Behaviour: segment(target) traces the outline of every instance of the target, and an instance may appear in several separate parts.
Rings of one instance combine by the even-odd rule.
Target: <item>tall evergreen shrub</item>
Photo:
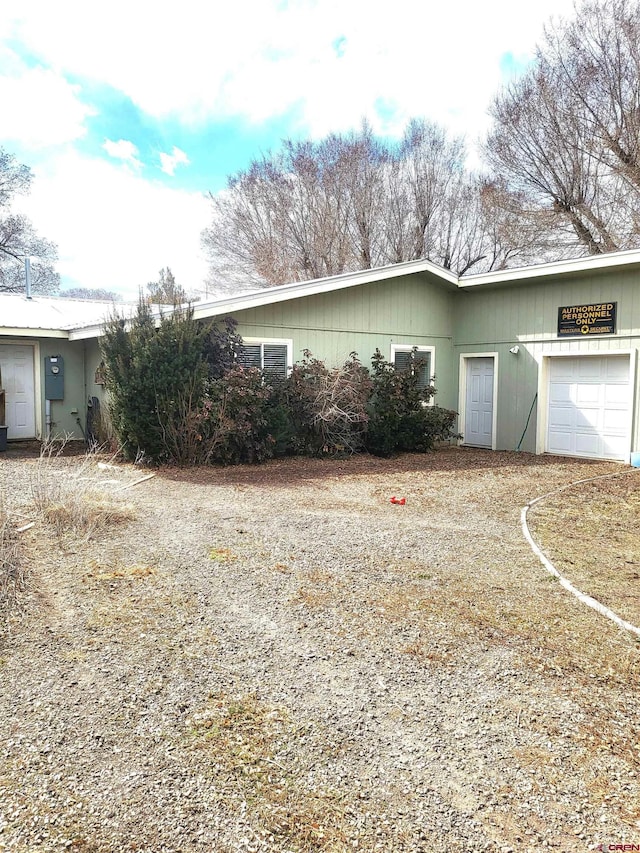
[[[198,405],[203,395],[209,370],[204,354],[205,344],[211,334],[211,326],[195,321],[192,307],[176,310],[160,318],[158,327],[149,305],[141,300],[134,318],[130,323],[115,314],[106,324],[101,344],[105,367],[106,387],[109,393],[110,410],[113,426],[126,456],[133,459],[140,451],[152,462],[161,462],[171,456],[166,439],[167,425],[175,425],[176,420],[184,416],[184,390],[188,387],[193,405]]]

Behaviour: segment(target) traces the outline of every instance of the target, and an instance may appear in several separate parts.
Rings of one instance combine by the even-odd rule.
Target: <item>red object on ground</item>
[[[390,501],[392,504],[396,504],[397,502],[397,498],[394,496],[393,495],[390,499]]]
[[[404,506],[406,503],[406,498],[397,499],[396,496],[392,496],[390,500],[391,503],[396,505],[400,505]]]

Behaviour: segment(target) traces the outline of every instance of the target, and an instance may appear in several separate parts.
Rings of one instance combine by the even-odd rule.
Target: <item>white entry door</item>
[[[465,413],[464,444],[492,448],[493,414],[494,361],[493,357],[472,357],[467,359]]]
[[[562,357],[550,358],[549,371],[547,451],[554,454],[621,460],[627,460],[630,448],[631,414],[630,365],[629,356],[612,356]]]
[[[35,391],[34,368],[34,347],[22,345],[0,345],[0,368],[2,380],[2,386],[5,391],[6,423],[8,427],[7,435],[8,439],[27,439],[35,437]]]

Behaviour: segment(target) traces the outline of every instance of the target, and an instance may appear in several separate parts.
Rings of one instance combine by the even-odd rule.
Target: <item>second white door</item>
[[[482,447],[492,448],[493,430],[493,415],[494,361],[493,357],[475,357],[467,359],[466,383],[465,418],[463,438],[465,444]]]

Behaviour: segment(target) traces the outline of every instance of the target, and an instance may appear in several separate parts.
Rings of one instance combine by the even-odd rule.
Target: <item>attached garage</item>
[[[35,397],[34,347],[30,345],[10,344],[1,344],[0,349],[0,369],[5,396],[7,435],[9,439],[29,439],[36,437]]]
[[[548,368],[546,452],[562,455],[628,461],[631,446],[632,402],[631,361],[629,354],[599,354],[584,356],[564,356],[548,357]]]

